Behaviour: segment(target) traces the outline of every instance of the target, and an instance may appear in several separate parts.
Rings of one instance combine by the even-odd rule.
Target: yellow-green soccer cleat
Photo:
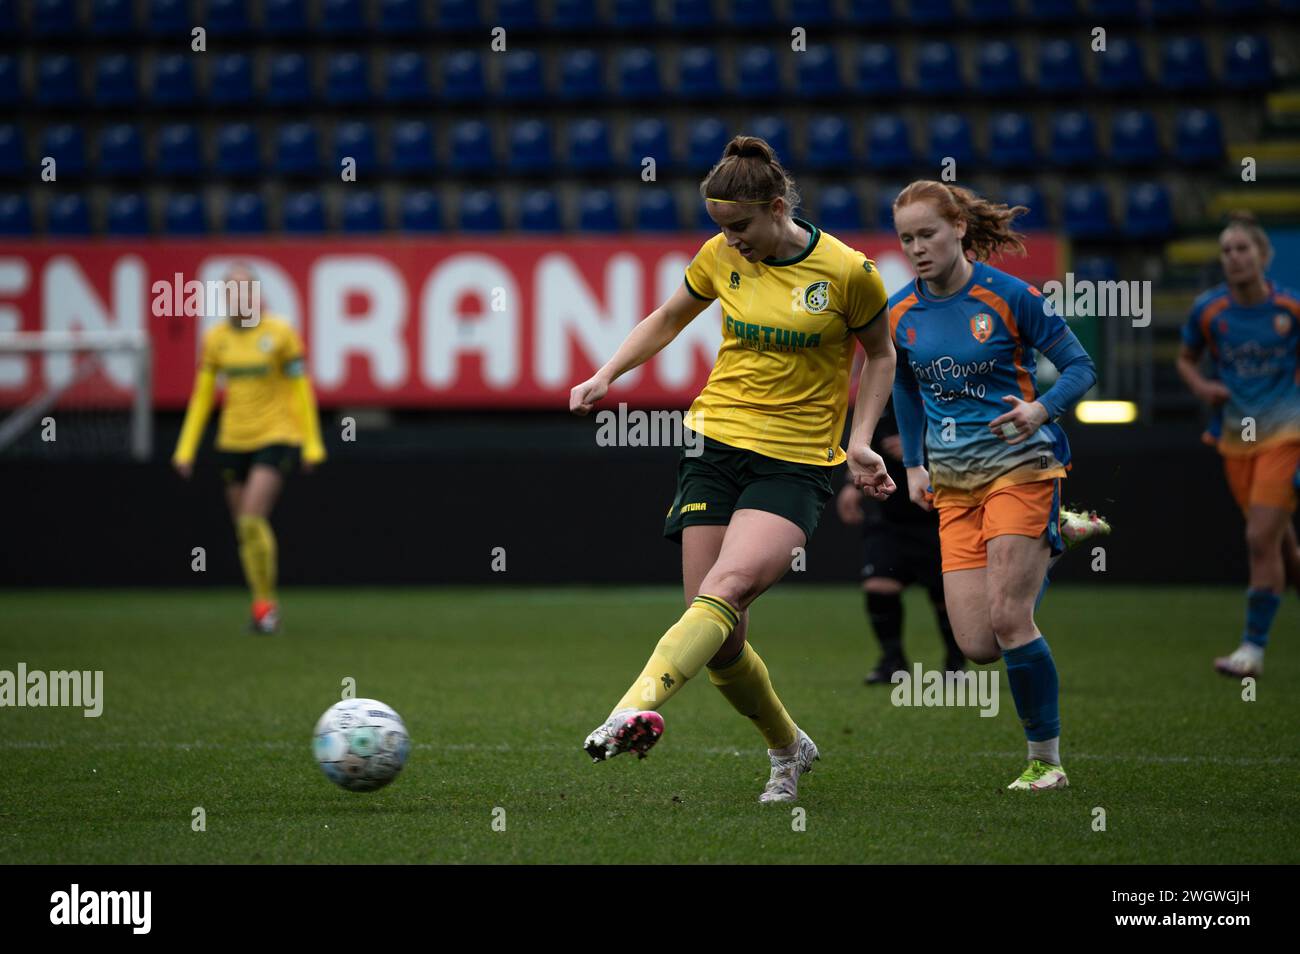
[[[1034,758],[1029,763],[1022,775],[1008,786],[1009,790],[1038,791],[1067,788],[1069,783],[1066,774],[1061,766],[1048,763]]]
[[[1067,549],[1071,549],[1089,540],[1110,534],[1113,530],[1107,520],[1093,511],[1078,511],[1062,508],[1059,512],[1059,524],[1061,536],[1066,545]]]

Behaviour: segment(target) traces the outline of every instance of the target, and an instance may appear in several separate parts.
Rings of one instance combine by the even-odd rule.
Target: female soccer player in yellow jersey
[[[314,396],[304,370],[302,345],[295,331],[283,320],[268,314],[241,314],[235,289],[255,279],[247,267],[234,266],[226,278],[231,304],[228,321],[211,328],[204,337],[197,376],[172,463],[184,479],[191,476],[195,454],[213,404],[217,375],[225,377],[225,394],[216,443],[227,502],[236,527],[241,563],[253,597],[251,630],[261,633],[277,633],[280,621],[276,594],[277,542],[268,520],[287,476],[301,458],[305,473],[325,459]]]
[[[893,202],[895,228],[917,278],[890,297],[889,326],[898,354],[894,400],[911,500],[924,509],[937,508],[945,601],[956,639],[965,656],[980,665],[1004,658],[1014,701],[1028,740],[1029,765],[1009,788],[1034,791],[1068,786],[1059,755],[1058,677],[1051,652],[1033,617],[1050,560],[1065,550],[1060,527],[1060,483],[1070,462],[1069,444],[1057,421],[1095,382],[1094,364],[1062,318],[1049,308],[1036,288],[984,262],[1003,250],[1024,251],[1011,223],[1025,209],[994,204],[965,189],[934,181],[917,181],[905,188]],[[1040,395],[1035,382],[1035,351],[1044,354],[1061,372],[1056,384]]]
[[[632,750],[642,757],[663,732],[663,719],[656,710],[707,666],[710,680],[736,709],[751,720],[767,743],[772,772],[760,802],[795,801],[799,776],[820,756],[810,737],[795,725],[775,692],[764,663],[746,639],[749,606],[790,569],[793,552],[807,543],[832,492],[829,471],[847,458],[839,443],[846,417],[849,374],[856,339],[866,350],[847,457],[851,478],[870,495],[881,500],[895,489],[882,460],[868,445],[893,381],[894,356],[884,315],[887,294],[872,261],[793,213],[800,203],[795,185],[765,140],[738,135],[700,185],[708,213],[721,231],[698,250],[678,291],[636,326],[614,355],[593,377],[571,389],[570,411],[586,415],[618,377],[652,358],[715,299],[722,305],[722,341],[711,376],[687,413],[686,424],[701,442],[680,458],[676,495],[666,517],[665,535],[681,543],[686,612],[661,638],[641,673],[583,747],[595,762]]]

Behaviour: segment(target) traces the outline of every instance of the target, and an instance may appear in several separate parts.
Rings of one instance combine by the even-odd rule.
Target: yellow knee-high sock
[[[657,709],[681,688],[687,680],[695,676],[718,651],[737,624],[739,617],[735,610],[723,600],[701,594],[692,603],[677,623],[672,626],[660,640],[643,670],[616,706],[614,711],[627,708],[644,709]]]
[[[275,538],[268,521],[262,517],[242,514],[237,521],[240,556],[246,579],[255,602],[274,600],[276,549]]]
[[[797,729],[774,690],[765,663],[752,647],[746,643],[737,659],[718,669],[709,668],[709,678],[736,710],[751,719],[771,749],[783,749],[796,739]]]

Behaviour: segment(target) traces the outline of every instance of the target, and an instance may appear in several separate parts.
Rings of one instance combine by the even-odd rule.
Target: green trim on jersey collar
[[[762,260],[762,264],[770,266],[787,266],[797,264],[809,256],[817,245],[821,232],[815,225],[801,218],[794,217],[793,221],[807,229],[810,233],[809,241],[803,250],[793,257],[781,260],[775,260],[769,257]]]

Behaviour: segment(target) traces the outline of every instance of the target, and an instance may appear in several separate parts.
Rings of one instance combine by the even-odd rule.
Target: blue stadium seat
[[[334,125],[333,152],[333,164],[330,174],[335,177],[341,173],[343,161],[349,157],[354,160],[357,180],[364,182],[377,175],[379,171],[375,134],[372,126],[367,122],[349,121]]]
[[[1154,116],[1145,110],[1121,110],[1112,115],[1110,159],[1117,165],[1127,167],[1153,165],[1161,160],[1163,153]]]
[[[402,175],[424,175],[433,171],[436,165],[433,133],[430,125],[423,121],[405,121],[395,124],[392,131],[390,164],[393,172]]]
[[[885,26],[896,21],[892,4],[878,0],[848,0],[847,4],[848,12],[848,21],[855,24],[866,24],[875,27]]]
[[[944,27],[952,25],[957,18],[952,0],[912,0],[906,6],[909,18],[914,25],[925,26]]]
[[[308,32],[307,0],[263,0],[263,32],[270,36],[302,36]]]
[[[534,233],[540,232],[549,233],[562,231],[562,226],[558,198],[551,189],[535,189],[527,192],[521,197],[519,219],[519,231]]]
[[[206,0],[205,16],[194,25],[204,25],[211,37],[223,37],[242,36],[251,32],[251,20],[248,13],[246,0]]]
[[[265,202],[257,192],[242,192],[230,195],[225,202],[223,230],[232,234],[261,234],[267,231]]]
[[[1048,23],[1057,23],[1071,20],[1080,15],[1077,0],[1027,0],[1027,11],[1030,19]]]
[[[0,235],[15,236],[31,236],[34,231],[32,211],[26,195],[20,193],[0,194]]]
[[[21,127],[12,123],[0,124],[0,177],[9,178],[19,178],[28,173],[24,135]]]
[[[1077,278],[1081,278],[1093,281],[1112,281],[1118,279],[1118,270],[1114,259],[1108,256],[1090,255],[1076,258],[1073,264],[1073,270]]]
[[[960,65],[957,50],[953,44],[945,41],[929,41],[921,44],[919,48],[917,65],[918,91],[926,95],[945,96],[963,92],[965,85],[961,76]]]
[[[617,62],[618,84],[618,94],[622,99],[630,101],[642,101],[661,98],[662,93],[657,56],[653,49],[646,47],[636,47],[620,51]]]
[[[483,120],[465,120],[454,123],[451,133],[451,153],[450,164],[452,171],[462,173],[490,172],[495,166],[495,160],[491,128]]]
[[[79,105],[82,100],[81,80],[79,63],[72,57],[62,54],[44,56],[38,61],[35,93],[36,104],[42,107],[58,107]]]
[[[440,0],[438,24],[442,31],[466,31],[478,29],[481,24],[478,5],[478,0]]]
[[[700,100],[714,99],[723,95],[717,56],[712,47],[704,46],[693,46],[682,49],[679,54],[678,63],[679,86],[678,93],[683,97]]]
[[[897,114],[878,113],[869,118],[867,135],[868,139],[867,166],[876,171],[891,171],[902,170],[914,165],[916,160],[911,143],[911,135],[906,120]]]
[[[210,79],[209,102],[219,106],[249,106],[255,101],[251,60],[246,54],[238,53],[218,54],[214,59]]]
[[[1098,22],[1109,24],[1114,23],[1127,23],[1138,19],[1141,14],[1140,6],[1132,0],[1089,0],[1089,15]]]
[[[141,177],[146,169],[140,128],[132,124],[113,124],[102,127],[99,135],[97,171],[100,175],[112,177]]]
[[[1063,217],[1063,228],[1070,237],[1078,239],[1097,239],[1113,237],[1108,195],[1102,186],[1086,184],[1074,184],[1066,187],[1064,198]]]
[[[342,202],[341,221],[342,231],[346,233],[375,233],[385,231],[383,206],[380,197],[373,191],[355,191],[349,190],[345,195]]]
[[[1264,0],[1210,0],[1211,14],[1221,16],[1233,16],[1238,17],[1257,16],[1268,12],[1269,4]]]
[[[1100,158],[1095,125],[1090,114],[1082,111],[1074,110],[1054,114],[1052,119],[1049,157],[1052,163],[1060,167],[1075,168],[1095,165]]]
[[[90,32],[94,35],[102,37],[120,37],[132,34],[135,28],[133,3],[129,0],[93,0],[91,11]]]
[[[1003,190],[1001,198],[1011,207],[1024,206],[1030,211],[1021,215],[1014,220],[1013,227],[1019,231],[1046,230],[1050,225],[1045,195],[1036,186],[1026,183],[1010,184]]]
[[[219,174],[230,176],[254,176],[260,174],[262,167],[260,151],[260,140],[254,127],[247,123],[231,123],[221,127],[217,130],[215,171]]]
[[[1145,182],[1132,185],[1126,193],[1125,212],[1125,233],[1132,238],[1164,238],[1172,233],[1174,224],[1169,191],[1158,182]]]
[[[1064,39],[1053,39],[1042,42],[1039,47],[1038,64],[1038,86],[1041,91],[1048,93],[1072,93],[1087,87],[1088,82],[1084,72],[1078,48],[1074,42]]]
[[[856,89],[859,93],[870,96],[890,96],[902,92],[902,83],[897,53],[894,46],[884,43],[867,43],[860,48],[857,63]]]
[[[672,161],[673,157],[668,126],[661,118],[641,118],[633,121],[628,131],[628,165],[639,170],[644,159],[648,157],[654,158],[657,172]]]
[[[282,211],[282,228],[284,232],[294,234],[319,234],[326,231],[324,202],[320,193],[315,191],[298,191],[285,196]]]
[[[636,229],[642,232],[675,232],[681,228],[675,198],[671,189],[665,187],[637,190]]]
[[[172,235],[186,235],[197,236],[206,234],[208,230],[205,206],[201,195],[197,193],[186,192],[169,194],[164,204],[163,221],[163,232]]]
[[[1176,144],[1173,156],[1177,162],[1189,166],[1218,163],[1224,157],[1224,145],[1221,125],[1216,114],[1204,109],[1195,108],[1180,110],[1177,115],[1175,125]]]
[[[424,18],[423,5],[419,0],[382,0],[379,10],[378,23],[378,31],[383,35],[409,37],[425,31],[427,25]],[[344,231],[356,231],[347,228],[346,221],[347,207],[346,202],[344,208],[345,220]]]
[[[414,52],[403,52],[389,56],[386,61],[385,70],[386,77],[384,99],[390,103],[422,103],[434,99],[429,79],[429,65],[424,55]]]
[[[655,6],[642,0],[613,0],[611,23],[612,27],[617,30],[641,29],[655,26]]]
[[[367,26],[363,0],[321,0],[320,17],[318,23],[319,32],[328,36],[356,37],[367,32]],[[443,0],[442,6],[447,6],[447,0]]]
[[[471,50],[461,50],[451,54],[443,62],[443,71],[442,98],[448,102],[461,103],[478,102],[487,98],[487,88],[482,59],[479,53]]]
[[[603,120],[590,118],[571,121],[567,130],[567,164],[570,169],[576,171],[604,171],[613,165],[611,154],[609,129]]]
[[[292,52],[274,55],[270,61],[268,82],[266,89],[266,102],[271,105],[282,107],[294,107],[306,105],[312,100],[311,80],[307,60],[303,54]]]
[[[830,0],[790,0],[787,22],[806,27],[829,25],[835,21],[836,15]]]
[[[805,162],[808,167],[817,170],[833,170],[847,173],[854,160],[849,126],[840,116],[822,116],[811,119],[808,126],[808,142]]]
[[[190,42],[190,31],[195,24],[191,23],[190,0],[149,0],[145,21],[148,32],[152,35],[186,43]]]
[[[708,212],[708,203],[704,202],[699,202],[695,207],[695,228],[701,231],[711,233],[717,233],[719,230],[717,223],[713,221]]]
[[[875,202],[878,227],[885,230],[893,230],[893,211],[892,204],[895,198],[902,190],[902,185],[896,184],[892,185],[882,185],[877,193]]]
[[[1028,115],[1018,112],[1002,112],[991,117],[989,159],[993,165],[1005,169],[1023,168],[1035,165],[1039,159],[1034,137],[1034,129],[1032,121]]]
[[[796,94],[805,98],[818,98],[843,95],[843,88],[839,74],[838,61],[831,46],[827,44],[813,44],[802,54],[796,57]]]
[[[534,30],[542,23],[537,7],[536,0],[497,0],[496,9],[496,15],[493,21],[494,26],[498,25],[508,30]]]
[[[549,123],[533,118],[514,122],[510,129],[508,167],[511,172],[529,174],[542,174],[550,172],[554,165],[552,139]]]
[[[595,50],[583,48],[563,52],[560,61],[560,81],[558,93],[561,100],[572,102],[589,102],[604,99],[603,63],[600,56]]]
[[[1021,92],[1024,87],[1019,51],[1017,47],[1003,39],[984,43],[980,48],[978,59],[978,75],[977,88],[982,94],[992,96],[1004,96]]]
[[[739,26],[760,27],[768,27],[776,24],[776,18],[772,6],[771,0],[730,0],[729,23]]]
[[[686,161],[689,169],[693,171],[706,171],[719,161],[730,137],[722,120],[715,117],[702,117],[690,121],[688,128]]]
[[[769,144],[783,163],[788,163],[793,157],[791,150],[788,127],[784,119],[775,115],[758,116],[751,120],[747,132],[763,139]]]
[[[494,191],[487,189],[474,189],[458,193],[459,212],[459,228],[464,231],[483,232],[498,232],[503,230],[504,224],[499,201]]]
[[[18,35],[19,29],[17,6],[17,0],[0,0],[0,35]]]
[[[598,188],[580,191],[578,198],[578,227],[580,231],[606,233],[620,231],[619,215],[614,195],[609,189]]]
[[[1150,0],[1150,7],[1153,19],[1159,21],[1176,19],[1180,20],[1193,19],[1199,16],[1203,11],[1203,0]]]
[[[0,55],[0,107],[15,107],[22,101],[23,95],[21,76],[18,60],[14,55]]]
[[[70,177],[77,177],[84,174],[87,166],[84,135],[80,126],[69,124],[60,124],[45,128],[42,138],[40,156],[54,159],[57,181],[66,181]]]
[[[317,175],[320,171],[320,147],[318,134],[314,126],[305,122],[295,122],[281,126],[278,130],[276,136],[274,171],[281,175]]]
[[[736,58],[737,80],[736,97],[752,100],[766,100],[781,96],[781,77],[779,64],[772,49],[765,46],[748,46],[740,49]]]
[[[679,30],[708,28],[715,26],[716,22],[713,12],[709,4],[698,0],[672,0],[670,8],[668,21],[669,25]]]
[[[863,229],[863,224],[858,196],[851,189],[841,186],[830,186],[822,189],[820,199],[819,223],[820,227],[832,233],[857,231]]]
[[[588,29],[599,23],[599,14],[595,0],[555,0],[549,25],[556,30]]]
[[[91,235],[90,212],[86,197],[76,193],[55,196],[47,205],[47,232],[52,237],[80,238]]]
[[[954,113],[941,113],[932,117],[929,125],[930,143],[928,157],[931,164],[938,167],[947,157],[956,161],[958,178],[963,178],[966,173],[963,167],[975,163],[976,156],[970,124],[964,116]]]
[[[1146,71],[1143,62],[1141,48],[1128,38],[1111,36],[1108,41],[1106,50],[1098,54],[1099,60],[1097,82],[1100,89],[1113,93],[1143,90],[1147,82]]]
[[[31,9],[30,32],[37,37],[58,37],[71,35],[77,32],[79,27],[77,5],[74,0],[33,0]]]
[[[1241,90],[1261,89],[1271,86],[1273,81],[1271,54],[1267,39],[1262,36],[1241,35],[1229,38],[1225,44],[1223,72],[1223,84],[1232,89]]]
[[[1212,84],[1212,80],[1204,40],[1199,36],[1181,36],[1168,39],[1164,44],[1160,82],[1167,89],[1177,91],[1196,91],[1208,89]]]
[[[194,69],[195,54],[189,53],[160,55],[153,59],[149,85],[152,104],[159,106],[182,107],[194,105],[198,97]]]
[[[331,55],[326,63],[325,101],[332,105],[354,105],[368,103],[371,96],[369,81],[369,64],[366,58],[355,52],[344,52]]]
[[[405,231],[424,232],[437,232],[442,230],[442,213],[441,202],[437,194],[429,190],[419,190],[403,194],[400,205],[400,228]]]
[[[191,123],[164,125],[157,132],[157,150],[155,170],[159,176],[181,178],[199,177],[204,167],[200,135],[197,126]]]
[[[1016,3],[1012,0],[967,0],[967,9],[968,15],[973,22],[979,24],[994,24],[1018,19],[1019,15]]]
[[[537,53],[531,50],[513,50],[507,52],[503,59],[503,77],[501,93],[501,99],[510,103],[527,103],[543,101],[548,97],[541,61]]]
[[[139,193],[127,193],[113,196],[108,203],[106,218],[106,234],[118,236],[142,236],[150,234],[149,209],[145,197]]]

